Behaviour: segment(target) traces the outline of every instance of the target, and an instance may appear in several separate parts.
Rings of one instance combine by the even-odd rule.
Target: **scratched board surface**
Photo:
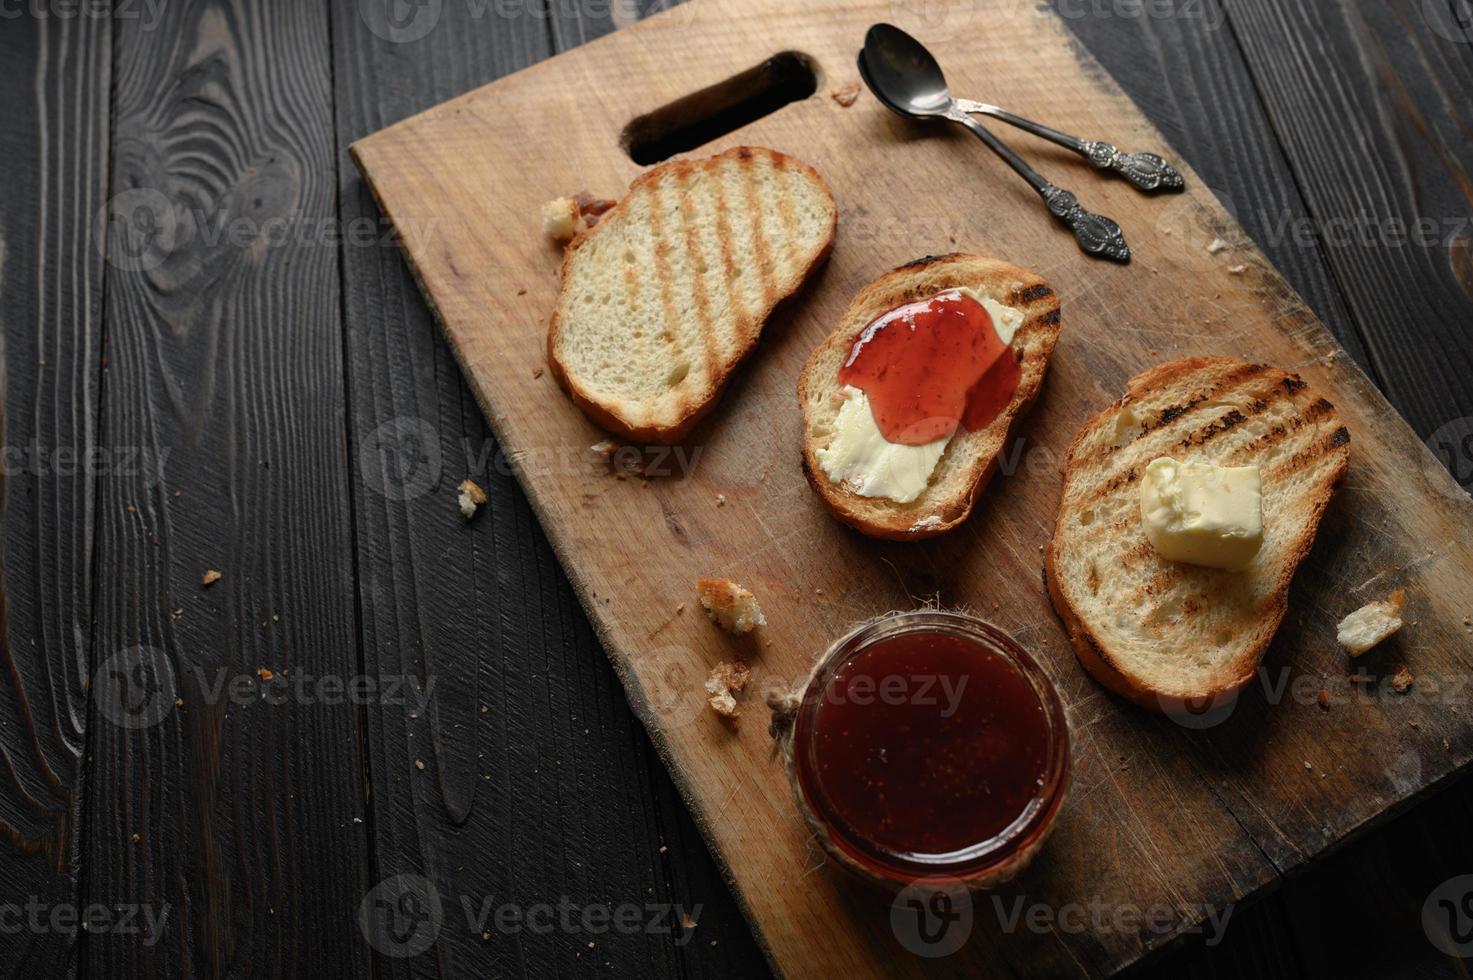
[[[804,677],[816,653],[855,620],[934,599],[979,610],[1035,650],[1067,702],[1076,752],[1071,793],[1043,857],[1012,886],[974,906],[969,943],[941,968],[997,976],[1110,975],[1186,930],[1215,928],[1226,905],[1254,894],[1446,779],[1473,755],[1473,721],[1459,687],[1473,657],[1462,619],[1473,610],[1473,506],[1191,172],[1186,194],[1146,198],[1057,149],[1028,140],[1025,150],[1047,174],[1122,224],[1136,254],[1128,268],[1087,260],[1043,213],[1035,196],[963,133],[913,129],[864,96],[847,108],[827,94],[854,78],[853,55],[869,22],[892,19],[934,47],[956,91],[980,93],[1025,115],[1138,150],[1165,142],[1050,15],[1003,2],[984,12],[986,32],[907,20],[891,3],[785,5],[697,0],[388,128],[354,145],[353,154],[384,211],[399,229],[408,259],[641,715],[736,889],[777,970],[792,976],[924,975],[937,967],[909,950],[889,924],[889,904],[827,865],[796,814],[783,773],[771,760],[760,693]],[[1351,471],[1292,590],[1290,610],[1256,682],[1231,713],[1199,727],[1144,713],[1103,692],[1076,664],[1040,582],[1041,554],[1058,508],[1061,451],[1085,419],[1118,396],[1129,377],[1165,358],[1220,353],[1293,369],[1333,401],[1353,434]],[[699,149],[701,155],[745,142],[775,147],[813,164],[826,178],[841,209],[835,252],[810,289],[779,312],[717,409],[649,480],[614,478],[587,451],[602,435],[567,401],[545,370],[545,333],[560,253],[540,236],[540,203],[582,189],[617,197],[640,170],[619,147],[628,121],[791,48],[819,66],[818,92]],[[970,522],[926,544],[877,544],[835,524],[811,494],[800,472],[796,375],[859,287],[879,273],[919,255],[956,249],[998,255],[1042,272],[1062,297],[1063,333],[1041,397]],[[1408,588],[1408,629],[1361,663],[1358,681],[1333,640],[1336,619],[1399,586]],[[744,641],[724,636],[693,611],[695,578],[728,575],[758,592],[770,625]],[[728,727],[705,709],[702,683],[713,664],[737,656],[753,662],[756,692],[739,727]],[[1056,914],[1020,925],[1011,913],[1034,908],[1124,910],[1108,929],[1078,929]],[[1390,690],[1390,675],[1404,662],[1419,679],[1410,697]]]

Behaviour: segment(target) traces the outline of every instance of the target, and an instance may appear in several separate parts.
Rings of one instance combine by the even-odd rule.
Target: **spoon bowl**
[[[950,115],[953,109],[953,101],[940,65],[926,48],[912,36],[891,24],[874,24],[868,31],[859,61],[861,74],[868,85],[887,107],[901,115],[920,118]]]
[[[1039,194],[1050,213],[1073,232],[1081,248],[1089,254],[1128,263],[1131,254],[1116,222],[1083,209],[1073,194],[1050,183],[973,117],[951,95],[939,63],[922,43],[895,26],[882,23],[871,26],[857,60],[860,76],[881,103],[900,116],[915,119],[944,119],[966,127],[1015,171]]]

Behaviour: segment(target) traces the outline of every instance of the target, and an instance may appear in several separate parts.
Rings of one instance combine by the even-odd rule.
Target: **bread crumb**
[[[1319,690],[1317,697],[1317,702],[1321,709],[1328,710],[1330,706],[1328,692],[1323,688]]]
[[[265,681],[269,681],[273,679],[274,675],[270,669],[265,667],[260,667],[257,672],[260,680]]]
[[[223,574],[219,571],[214,569],[208,569],[203,574],[201,578],[201,586],[208,587],[221,579]]]
[[[1363,654],[1399,630],[1403,626],[1401,616],[1405,603],[1405,589],[1397,589],[1384,600],[1370,603],[1352,612],[1339,622],[1337,629],[1337,641],[1353,657]]]
[[[423,771],[426,767],[424,761],[416,759],[415,764],[416,769]]]
[[[681,916],[681,923],[684,930],[693,930],[697,925],[696,921],[687,913],[683,912]]]
[[[475,516],[480,506],[486,503],[487,498],[483,490],[473,480],[465,479],[458,486],[458,502],[461,513],[468,520]]]
[[[544,372],[544,368],[538,367],[533,369],[532,376],[534,380],[540,379]]]
[[[609,210],[616,206],[617,202],[610,199],[596,197],[589,192],[585,190],[577,193],[574,198],[578,212],[584,219],[585,223],[588,228],[594,227],[601,216]]]
[[[1414,682],[1414,677],[1405,665],[1400,665],[1392,679],[1392,687],[1395,692],[1399,694],[1404,693],[1411,688]]]
[[[1227,270],[1229,274],[1236,275],[1242,274],[1247,268],[1245,264],[1230,265]]]
[[[739,636],[749,633],[755,628],[767,624],[753,593],[728,579],[699,579],[697,583],[699,600],[711,621],[721,628]]]
[[[606,469],[612,469],[613,457],[618,448],[617,444],[608,438],[590,445],[589,450],[594,457],[596,465],[600,465]]]
[[[856,79],[851,79],[835,89],[831,90],[830,95],[836,103],[845,108],[852,106],[859,96],[861,89],[860,82]]]
[[[677,615],[682,615],[687,605],[683,602],[678,604],[675,611]]]
[[[1216,254],[1222,251],[1228,247],[1227,243],[1219,237],[1216,237],[1207,245],[1206,250],[1211,254]]]
[[[705,684],[705,689],[708,693],[708,705],[719,715],[726,718],[737,718],[740,713],[740,707],[736,700],[736,695],[742,694],[750,679],[751,671],[747,665],[739,662],[719,662],[712,670]]]
[[[1305,771],[1312,770],[1312,764],[1306,760],[1303,764]]]
[[[567,197],[560,197],[544,204],[541,210],[544,235],[556,242],[567,242],[573,238],[577,230],[578,208],[574,200]]]

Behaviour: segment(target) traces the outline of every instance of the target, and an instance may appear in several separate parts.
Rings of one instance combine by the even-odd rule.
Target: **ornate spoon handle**
[[[1166,190],[1181,190],[1184,186],[1184,180],[1181,174],[1159,155],[1148,152],[1125,153],[1110,143],[1098,140],[1082,141],[1081,153],[1097,168],[1115,170],[1140,189],[1145,191]]]
[[[1080,246],[1088,253],[1102,256],[1121,262],[1129,262],[1131,254],[1118,224],[1110,218],[1087,211],[1079,205],[1073,193],[1046,182],[1038,191],[1052,214],[1073,231]]]
[[[1103,140],[1083,140],[1035,122],[993,105],[972,100],[956,99],[955,103],[963,112],[984,114],[1066,147],[1082,155],[1098,168],[1116,171],[1142,191],[1180,190],[1185,186],[1181,173],[1159,155],[1147,152],[1128,153]]]
[[[1052,214],[1072,230],[1081,248],[1091,255],[1106,257],[1123,263],[1130,261],[1130,252],[1117,223],[1106,217],[1089,212],[1080,206],[1075,195],[1047,181],[988,130],[964,111],[952,111],[945,117],[965,126],[1030,184],[1041,197]]]

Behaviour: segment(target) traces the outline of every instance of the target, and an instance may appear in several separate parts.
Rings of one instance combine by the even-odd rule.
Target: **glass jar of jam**
[[[1068,779],[1069,735],[1063,707],[1051,682],[1028,653],[1000,628],[966,615],[935,610],[896,614],[860,627],[835,643],[818,664],[801,694],[788,700],[791,727],[779,706],[775,724],[801,810],[825,848],[845,866],[873,880],[902,887],[920,879],[949,878],[971,888],[993,887],[1014,877],[1040,849],[1063,800]]]

